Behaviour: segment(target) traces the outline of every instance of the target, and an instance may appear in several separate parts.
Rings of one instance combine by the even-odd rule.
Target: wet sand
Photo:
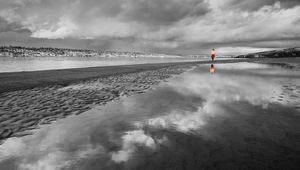
[[[24,132],[24,131],[38,128],[38,125],[47,124],[55,120],[60,119],[73,114],[79,114],[99,105],[103,105],[109,102],[117,99],[122,96],[128,96],[137,93],[142,93],[161,81],[165,80],[171,76],[177,74],[184,72],[190,66],[186,65],[187,66],[170,66],[153,70],[150,70],[133,73],[121,74],[113,76],[108,76],[104,78],[96,78],[67,85],[69,86],[55,85],[24,90],[13,91],[0,94],[0,139],[17,136],[23,136],[31,133]]]
[[[35,134],[17,138],[11,137],[4,141],[0,148],[0,169],[12,170],[17,169],[63,169],[67,170],[80,169],[84,170],[109,169],[231,169],[284,169],[295,170],[299,169],[300,151],[299,135],[300,127],[299,106],[300,86],[299,63],[294,62],[292,68],[285,67],[284,61],[272,60],[271,64],[262,64],[247,62],[214,64],[214,72],[210,72],[211,64],[206,64],[175,66],[165,68],[90,80],[74,83],[70,85],[56,87],[54,92],[65,92],[59,98],[74,92],[74,96],[82,96],[83,100],[94,93],[101,94],[105,92],[100,89],[109,87],[109,93],[119,86],[113,84],[123,84],[125,89],[140,84],[144,84],[143,89],[150,84],[152,90],[127,92],[130,95],[101,106],[97,104],[92,106],[98,106],[78,115],[71,115],[48,124],[40,125],[40,129],[34,130]],[[162,83],[151,85],[154,80]],[[145,76],[150,80],[145,82]]]
[[[174,75],[182,73],[193,65],[209,63],[209,61],[202,61],[200,62],[168,63],[156,64],[147,64],[120,66],[97,67],[87,68],[56,70],[27,72],[9,73],[0,73],[0,141],[10,137],[19,137],[33,134],[29,130],[39,128],[39,125],[48,124],[56,120],[64,118],[70,115],[77,115],[97,106],[103,105],[117,99],[122,96],[129,96],[135,94],[144,92],[160,82],[164,81]],[[225,63],[237,62],[238,60],[217,61]]]

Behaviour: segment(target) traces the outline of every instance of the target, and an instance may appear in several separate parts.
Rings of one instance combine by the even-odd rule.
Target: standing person
[[[213,62],[216,56],[216,53],[215,49],[212,49],[211,54],[211,58]]]

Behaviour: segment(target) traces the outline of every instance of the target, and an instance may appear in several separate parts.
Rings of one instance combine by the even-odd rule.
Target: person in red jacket
[[[216,56],[216,53],[215,49],[212,49],[211,54],[211,58],[213,62]]]

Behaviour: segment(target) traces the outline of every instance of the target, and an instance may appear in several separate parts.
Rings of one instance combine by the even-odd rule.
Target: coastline
[[[19,137],[31,134],[30,130],[36,129],[43,124],[49,124],[56,120],[64,118],[70,115],[75,115],[80,114],[97,106],[105,105],[107,103],[118,99],[123,96],[130,96],[136,94],[143,93],[149,90],[156,85],[175,75],[181,74],[193,66],[200,64],[216,64],[246,62],[261,62],[265,64],[275,62],[274,59],[270,60],[248,59],[235,59],[231,60],[207,61],[189,62],[146,64],[132,65],[112,66],[56,70],[26,72],[4,73],[0,73],[0,142],[5,139],[12,137]]]
[[[6,92],[30,89],[36,87],[43,87],[51,85],[60,85],[65,86],[69,84],[74,82],[86,80],[99,77],[104,77],[121,74],[139,72],[141,71],[152,70],[171,66],[191,64],[207,64],[212,62],[210,61],[199,61],[195,62],[182,62],[160,63],[141,64],[131,65],[109,66],[78,68],[67,69],[51,70],[36,71],[20,72],[0,73],[0,94]],[[248,61],[250,59],[230,59],[226,60],[215,61],[214,63],[223,63],[244,61]]]
[[[171,63],[117,66],[97,67],[59,70],[36,71],[30,72],[0,73],[0,138],[0,142],[11,137],[20,137],[32,134],[31,130],[38,129],[39,125],[48,124],[59,119],[65,118],[70,115],[74,115],[80,114],[97,106],[100,106],[117,99],[122,96],[128,96],[139,93],[143,93],[161,82],[174,75],[182,73],[187,69],[194,65],[202,63],[209,63],[209,61],[205,62]]]

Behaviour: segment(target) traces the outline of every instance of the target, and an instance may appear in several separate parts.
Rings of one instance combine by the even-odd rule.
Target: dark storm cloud
[[[65,48],[75,48],[84,49],[89,48],[89,44],[94,40],[78,39],[69,38],[61,39],[56,39],[36,38],[30,37],[30,34],[27,34],[15,32],[4,32],[0,33],[0,46],[7,45],[23,46],[34,47],[46,47]]]
[[[23,26],[19,24],[14,22],[13,23],[9,23],[4,19],[0,17],[0,33],[5,32],[11,32],[26,33],[30,33],[32,32],[28,29],[21,27]]]
[[[296,6],[296,5],[300,5],[300,1],[298,0],[232,0],[228,5],[228,7],[232,8],[236,8],[249,11],[254,11],[259,9],[267,5],[272,5],[277,2],[280,2],[281,6],[281,7],[286,8],[290,8]]]
[[[171,23],[179,21],[189,16],[200,16],[205,14],[209,12],[208,3],[204,2],[204,0],[188,0],[184,1],[164,0],[127,0],[122,6],[122,18],[130,19],[130,20],[147,23],[148,24],[162,24],[162,25]]]

